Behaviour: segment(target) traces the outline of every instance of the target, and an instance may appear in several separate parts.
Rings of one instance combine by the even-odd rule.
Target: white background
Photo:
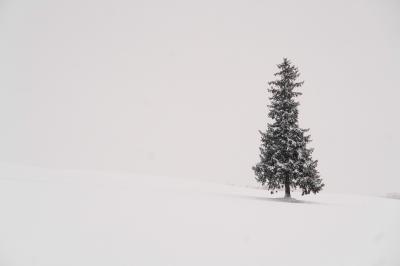
[[[0,161],[48,168],[73,169],[137,173],[199,178],[242,184],[255,182],[251,166],[258,162],[259,132],[267,127],[267,84],[283,57],[288,57],[298,66],[305,82],[301,92],[300,125],[311,129],[312,144],[327,191],[365,193],[382,193],[400,191],[398,168],[400,141],[398,98],[399,94],[400,44],[400,7],[397,1],[274,1],[91,1],[87,0],[55,1],[16,1],[1,0],[0,6]]]

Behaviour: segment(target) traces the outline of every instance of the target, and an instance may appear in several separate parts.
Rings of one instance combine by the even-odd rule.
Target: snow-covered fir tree
[[[253,167],[257,181],[264,185],[273,193],[280,189],[285,188],[285,197],[290,197],[290,193],[291,189],[301,188],[303,195],[311,192],[316,193],[320,191],[324,185],[317,170],[317,160],[312,160],[312,155],[313,149],[306,146],[311,141],[310,137],[307,133],[308,129],[301,129],[298,124],[298,110],[299,102],[295,99],[302,94],[294,89],[302,86],[303,82],[297,81],[299,74],[297,67],[292,64],[288,59],[284,58],[282,63],[278,65],[279,72],[273,74],[279,78],[268,83],[269,87],[268,91],[273,95],[270,98],[269,112],[268,116],[272,119],[272,123],[268,123],[266,132],[261,132],[260,162]]]

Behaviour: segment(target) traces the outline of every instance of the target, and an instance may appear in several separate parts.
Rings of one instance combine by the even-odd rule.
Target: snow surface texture
[[[400,265],[400,200],[376,197],[327,194],[304,196],[294,195],[297,199],[289,203],[279,198],[272,198],[265,190],[214,184],[174,178],[100,174],[15,167],[2,164],[0,170],[0,266],[57,265],[97,265],[279,265]]]

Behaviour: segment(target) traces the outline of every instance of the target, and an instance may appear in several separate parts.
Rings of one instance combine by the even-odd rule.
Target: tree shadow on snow
[[[274,198],[255,196],[246,195],[234,194],[222,194],[222,196],[227,197],[244,199],[251,200],[265,201],[280,202],[284,203],[303,204],[321,204],[321,203],[309,201],[294,199],[296,198],[281,198],[283,197],[278,198]]]

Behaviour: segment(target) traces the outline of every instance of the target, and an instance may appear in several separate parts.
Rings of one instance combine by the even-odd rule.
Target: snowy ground
[[[400,200],[375,197],[325,194],[303,197],[297,196],[301,201],[287,202],[271,197],[264,190],[161,177],[129,176],[57,171],[2,165],[0,167],[0,266],[22,265],[74,266],[103,265],[283,265],[361,265],[400,265]]]

